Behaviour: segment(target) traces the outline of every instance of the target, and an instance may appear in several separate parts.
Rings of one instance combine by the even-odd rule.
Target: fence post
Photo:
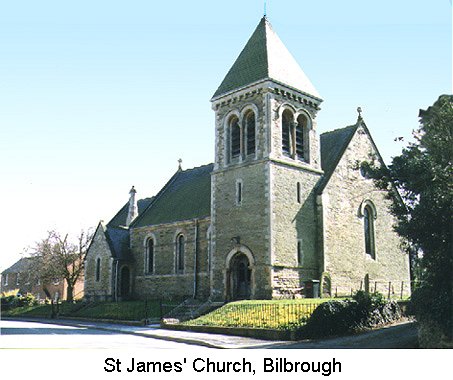
[[[336,285],[335,292],[335,298],[339,297],[338,296],[338,289]]]
[[[390,299],[391,293],[391,281],[389,281],[388,290],[388,299]]]
[[[402,281],[401,284],[401,290],[400,299],[403,299],[403,293],[404,285],[404,281]]]
[[[375,281],[374,286],[374,293],[376,293],[377,289],[377,281]]]

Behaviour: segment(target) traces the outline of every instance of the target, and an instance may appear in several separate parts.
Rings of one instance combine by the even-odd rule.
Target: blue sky
[[[127,200],[130,187],[134,184],[140,197],[151,196],[157,192],[177,168],[177,159],[182,157],[184,169],[214,161],[214,116],[209,100],[252,33],[263,14],[263,0],[157,2],[153,1],[79,1],[75,2],[47,1],[3,2],[0,7],[0,195],[4,206],[0,226],[3,235],[0,269],[4,269],[17,260],[24,247],[45,236],[47,230],[56,228],[62,232],[77,233],[81,228],[94,227],[101,218],[108,221]],[[318,118],[318,133],[355,123],[357,106],[362,106],[364,118],[385,160],[398,154],[418,124],[418,109],[429,107],[442,93],[452,93],[452,9],[450,0],[422,1],[408,0],[369,2],[355,0],[335,1],[268,0],[268,17],[275,30],[324,99]],[[401,135],[406,139],[404,143],[392,141]]]

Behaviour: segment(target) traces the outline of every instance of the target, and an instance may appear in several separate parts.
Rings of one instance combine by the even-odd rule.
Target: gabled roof
[[[127,202],[104,228],[104,232],[113,257],[119,260],[130,260],[131,256],[129,247],[130,237],[128,229],[126,226],[126,221],[128,213],[129,202]],[[150,205],[154,197],[137,200],[137,206],[139,215]]]
[[[318,185],[318,193],[322,193],[322,192],[330,179],[334,171],[356,131],[361,124],[361,119],[355,125],[327,132],[320,135],[321,164],[324,175]]]
[[[210,215],[211,196],[211,173],[213,169],[213,164],[210,164],[183,171],[178,171],[169,181],[154,199],[150,205],[131,225],[133,228],[193,219],[206,217]]]
[[[100,228],[109,246],[112,257],[121,260],[130,260],[131,258],[129,247],[130,237],[128,228],[126,226],[126,218],[127,218],[129,202],[128,201],[106,225],[101,220],[94,234],[96,234]],[[137,204],[139,215],[148,207],[154,198],[155,197],[147,198],[138,200]],[[88,250],[88,252],[93,242],[92,241]]]
[[[30,263],[32,259],[31,257],[23,257],[16,262],[11,266],[3,271],[2,274],[15,273],[20,273],[28,270],[29,268]]]
[[[108,223],[107,226],[112,227],[126,226],[126,221],[128,213],[129,202],[127,202],[118,212]],[[151,198],[147,198],[141,199],[137,201],[138,212],[139,216],[150,204],[154,198],[155,197],[149,197]]]
[[[274,31],[266,17],[263,17],[242,51],[229,71],[213,96],[213,99],[230,92],[262,80],[271,79],[287,85],[307,94],[311,95],[319,99],[320,97],[318,93],[299,65]]]
[[[131,259],[129,247],[130,237],[128,229],[119,227],[118,228],[109,226],[107,226],[104,230],[105,235],[111,251],[113,257],[120,260],[127,260]]]

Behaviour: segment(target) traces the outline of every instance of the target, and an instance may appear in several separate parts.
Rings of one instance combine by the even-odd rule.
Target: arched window
[[[148,274],[153,274],[154,272],[154,255],[155,243],[153,238],[149,238],[147,241],[146,245],[146,249],[145,272]]]
[[[282,151],[283,155],[290,156],[290,158],[293,154],[292,145],[292,130],[293,116],[290,110],[285,110],[282,115]]]
[[[308,137],[308,127],[307,125],[308,121],[305,115],[299,115],[297,122],[295,134],[296,135],[295,140],[295,152],[298,160],[302,160],[309,161],[309,157],[308,152],[309,154]]]
[[[246,135],[246,139],[247,143],[246,144],[247,150],[246,155],[250,155],[255,154],[256,144],[255,130],[256,124],[255,119],[255,115],[253,111],[249,111],[246,115],[244,119],[244,130]]]
[[[241,152],[241,129],[239,124],[239,120],[236,116],[232,116],[229,123],[230,135],[230,150],[231,158],[235,158],[240,156]]]
[[[100,280],[100,275],[101,263],[101,259],[98,257],[96,260],[95,277],[96,282],[99,282]]]
[[[372,208],[370,205],[366,205],[363,210],[364,224],[365,249],[366,254],[370,256],[373,259],[375,259],[375,249],[374,226],[374,213]]]
[[[185,240],[184,236],[181,234],[177,236],[176,243],[176,273],[183,273],[184,271],[184,265],[185,245]]]

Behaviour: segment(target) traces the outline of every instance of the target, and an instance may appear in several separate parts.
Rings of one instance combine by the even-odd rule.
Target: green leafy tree
[[[453,305],[453,248],[452,244],[453,226],[452,212],[453,208],[453,95],[442,95],[428,110],[420,110],[420,126],[414,133],[415,142],[409,144],[400,155],[394,158],[388,167],[380,167],[372,162],[361,165],[382,189],[397,189],[402,198],[392,197],[392,212],[397,218],[396,232],[408,241],[408,248],[413,252],[418,252],[420,256],[418,273],[421,286],[415,290],[412,298],[418,321],[434,322],[440,329],[444,338],[451,340],[453,335],[452,309]]]
[[[44,291],[48,294],[47,285],[56,280],[64,279],[67,286],[67,300],[72,302],[74,295],[74,290],[76,283],[83,275],[85,258],[92,236],[91,230],[87,232],[83,231],[76,237],[74,243],[70,240],[68,234],[62,235],[56,231],[49,231],[47,237],[37,243],[31,251],[32,260],[31,261],[30,270],[38,276],[42,282]]]

